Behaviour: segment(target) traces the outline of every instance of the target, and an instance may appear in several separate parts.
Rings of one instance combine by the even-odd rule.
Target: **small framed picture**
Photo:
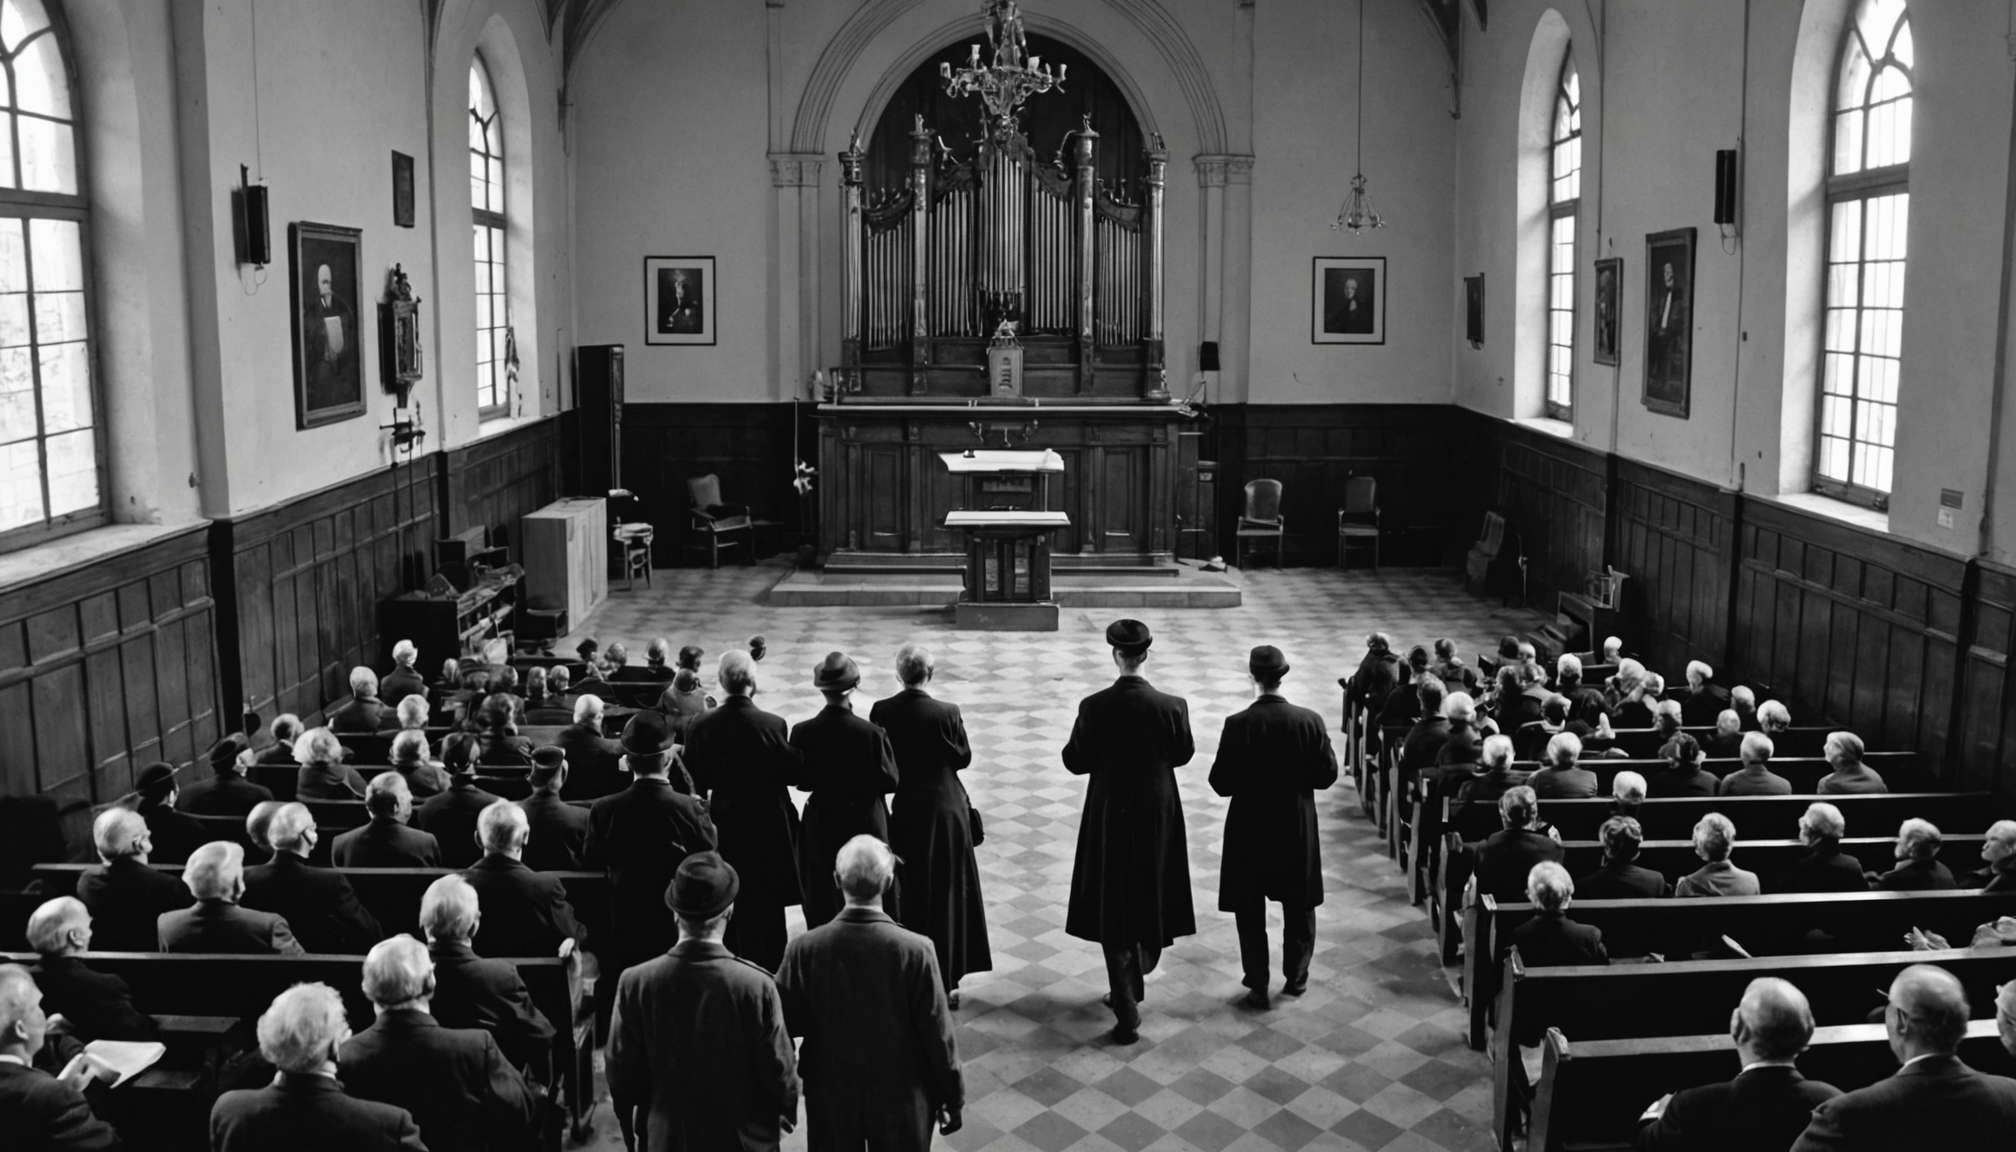
[[[1688,419],[1691,395],[1691,306],[1697,230],[1688,228],[1647,235],[1646,368],[1641,402],[1650,410]]]
[[[392,186],[393,224],[398,227],[411,228],[415,226],[415,163],[413,157],[395,150],[391,153],[392,161]]]
[[[1474,349],[1482,349],[1484,342],[1484,331],[1485,275],[1480,273],[1474,276],[1464,278],[1466,329],[1466,338]]]
[[[1617,257],[1595,260],[1594,313],[1594,333],[1593,346],[1595,363],[1617,366],[1620,362],[1619,348],[1620,330],[1621,286],[1623,274],[1623,258]]]
[[[645,257],[646,343],[652,345],[716,345],[716,308],[715,258],[710,256],[649,256]]]
[[[295,382],[298,427],[303,429],[360,416],[366,411],[362,380],[361,334],[359,314],[361,229],[306,222],[290,224],[291,287],[294,321]]]
[[[1385,300],[1387,260],[1382,257],[1314,257],[1312,263],[1312,344],[1385,344]]]

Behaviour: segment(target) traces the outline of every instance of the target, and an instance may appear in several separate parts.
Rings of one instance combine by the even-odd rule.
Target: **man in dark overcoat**
[[[619,977],[606,1054],[606,1071],[611,1100],[628,1147],[648,1152],[775,1151],[796,1122],[801,1084],[778,990],[768,971],[732,953],[721,940],[738,907],[738,873],[716,853],[706,851],[684,859],[663,899],[677,917],[681,939],[669,953],[627,970]]]
[[[1120,675],[1115,684],[1084,699],[1062,758],[1070,773],[1091,776],[1079,831],[1066,926],[1068,935],[1102,944],[1107,967],[1117,1043],[1133,1043],[1138,1037],[1143,981],[1175,938],[1195,933],[1182,808],[1173,771],[1195,755],[1185,700],[1154,689],[1141,674],[1153,636],[1143,622],[1124,618],[1108,627],[1106,637]]]
[[[1280,693],[1280,683],[1290,669],[1283,653],[1272,645],[1251,649],[1248,672],[1258,695],[1252,706],[1227,718],[1208,782],[1217,794],[1229,798],[1218,909],[1235,914],[1248,1008],[1266,1009],[1270,974],[1265,901],[1278,900],[1284,908],[1283,995],[1300,995],[1306,987],[1314,944],[1315,908],[1324,901],[1313,791],[1330,787],[1338,778],[1338,767],[1324,721],[1316,712],[1289,703]]]
[[[890,741],[881,728],[854,713],[850,699],[861,678],[856,662],[841,652],[831,652],[814,671],[814,685],[827,701],[819,714],[792,727],[789,742],[802,758],[795,786],[809,794],[802,816],[802,835],[799,862],[806,927],[817,928],[837,916],[843,903],[833,879],[833,862],[842,846],[859,834],[889,842],[889,815],[884,796],[898,789],[899,773]],[[898,893],[893,889],[884,895],[882,908],[893,917],[899,915]]]
[[[895,860],[886,843],[864,834],[850,839],[836,855],[834,877],[847,902],[835,919],[790,941],[777,981],[789,1032],[803,1038],[801,1073],[805,1083],[810,1147],[840,1149],[872,1148],[880,1152],[929,1152],[935,1120],[946,1135],[960,1128],[965,1092],[953,1025],[930,940],[897,925],[880,905],[895,876]]]
[[[582,853],[588,866],[610,869],[613,941],[604,942],[603,968],[624,968],[662,955],[677,940],[676,927],[662,900],[680,861],[692,853],[712,849],[719,842],[716,827],[702,802],[676,791],[668,776],[673,755],[670,728],[656,712],[642,711],[633,716],[622,733],[625,761],[634,779],[627,789],[597,800],[590,810],[589,829]]]
[[[789,742],[786,721],[757,707],[752,698],[757,689],[754,660],[740,651],[723,654],[717,675],[725,696],[722,705],[691,721],[684,756],[700,793],[707,796],[723,856],[741,877],[737,913],[728,926],[727,948],[772,972],[781,961],[786,943],[785,907],[802,901],[798,865],[800,818],[785,789],[799,775],[799,755]]]

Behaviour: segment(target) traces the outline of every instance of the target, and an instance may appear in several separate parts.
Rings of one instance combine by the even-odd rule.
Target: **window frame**
[[[1572,47],[1563,56],[1548,119],[1549,126],[1545,168],[1548,182],[1546,288],[1544,296],[1547,359],[1543,372],[1543,403],[1545,416],[1573,424],[1575,391],[1578,382],[1576,340],[1579,319],[1577,269],[1579,254],[1580,179],[1582,166],[1579,145],[1584,136],[1580,125],[1579,70],[1575,68]],[[1557,200],[1555,162],[1560,148],[1571,141],[1579,144],[1575,165],[1576,195]],[[1567,401],[1554,398],[1555,358],[1558,349],[1566,360]],[[1556,138],[1554,130],[1565,102],[1575,116],[1575,125],[1567,135]],[[1569,250],[1563,268],[1556,233],[1562,220],[1569,220]],[[1555,307],[1556,280],[1563,277],[1568,283],[1569,305],[1565,310]],[[1556,315],[1566,312],[1568,341],[1564,346],[1555,341]],[[1570,103],[1567,81],[1572,72],[1577,80],[1577,97]]]
[[[503,208],[493,209],[472,205],[472,247],[475,229],[486,228],[492,231],[491,265],[503,271],[505,282],[486,293],[476,292],[479,302],[486,295],[503,303],[504,323],[483,327],[479,315],[477,331],[478,336],[504,331],[509,346],[512,329],[508,273],[509,265],[508,178],[497,185],[497,196]],[[491,71],[481,52],[472,53],[471,70],[479,73],[493,109],[489,123],[497,129],[499,152],[490,154],[487,131],[482,158],[497,160],[499,173],[508,173],[508,153],[503,150],[503,112]],[[513,397],[504,377],[505,365],[501,357],[495,362],[497,402],[484,405],[480,378],[477,383],[478,421],[505,418],[511,414]],[[466,111],[475,123],[484,124],[473,105]],[[464,151],[472,160],[480,154],[472,147]],[[487,163],[484,178],[488,187]]]
[[[1810,487],[1817,494],[1887,513],[1892,493],[1853,482],[1855,444],[1860,443],[1859,388],[1864,363],[1871,357],[1860,349],[1866,306],[1862,272],[1870,263],[1867,253],[1868,203],[1901,194],[1909,211],[1911,161],[1837,175],[1836,171],[1839,122],[1844,110],[1839,89],[1853,48],[1868,52],[1858,25],[1862,4],[1852,7],[1835,51],[1828,92],[1822,194],[1824,219],[1818,271],[1820,308],[1813,388]],[[1864,232],[1857,245],[1857,289],[1850,354],[1855,372],[1846,395],[1850,415],[1848,479],[1824,476],[1825,428],[1828,312],[1835,310],[1828,286],[1834,248],[1834,219],[1837,206],[1851,201],[1863,205],[1857,215]],[[1915,118],[1915,61],[1908,66],[1893,58],[1898,35],[1909,27],[1911,16],[1908,4],[1903,7],[1882,48],[1883,55],[1870,57],[1871,69],[1856,109],[1864,115],[1861,144],[1864,162],[1870,149],[1867,121],[1876,80],[1886,67],[1897,67],[1911,83],[1910,97]],[[1898,397],[1903,396],[1903,356],[1898,354]],[[1904,255],[1900,260],[1908,286],[1908,222]],[[1889,447],[1893,480],[1897,456],[1894,441]],[[1900,317],[1909,306],[1899,305]],[[1888,406],[1901,410],[1900,402]]]
[[[0,187],[0,218],[24,220],[24,241],[27,221],[38,219],[66,220],[78,223],[87,348],[85,362],[93,415],[93,449],[99,501],[93,507],[53,516],[46,515],[49,504],[49,479],[46,448],[39,467],[45,514],[40,522],[0,531],[0,554],[12,553],[111,523],[111,500],[105,384],[100,365],[101,328],[96,285],[90,194],[89,150],[86,146],[85,95],[63,6],[53,0],[42,0],[50,28],[36,35],[54,37],[68,90],[78,193],[66,194]],[[39,355],[33,360],[39,445],[49,439],[40,429],[43,400]],[[8,129],[15,164],[20,156],[18,104],[10,102],[11,115]],[[9,59],[5,68],[11,101],[18,101],[19,88]],[[28,257],[30,296],[34,294],[32,249]],[[31,330],[40,330],[31,298],[29,313]]]

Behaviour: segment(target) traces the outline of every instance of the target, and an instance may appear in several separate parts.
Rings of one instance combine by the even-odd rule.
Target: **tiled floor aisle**
[[[938,1143],[962,1150],[1161,1149],[1484,1149],[1490,1146],[1488,1064],[1460,1041],[1463,1016],[1436,963],[1428,921],[1406,902],[1401,878],[1358,810],[1348,776],[1318,801],[1327,893],[1308,993],[1260,1014],[1243,1009],[1234,925],[1215,905],[1224,805],[1205,785],[1224,717],[1249,702],[1244,660],[1252,644],[1275,643],[1290,656],[1287,695],[1338,722],[1337,676],[1350,674],[1372,627],[1386,628],[1402,646],[1448,634],[1470,655],[1531,617],[1495,610],[1441,574],[1389,571],[1383,576],[1322,570],[1245,573],[1245,606],[1227,611],[1071,610],[1057,634],[955,633],[944,611],[901,609],[769,609],[762,600],[781,567],[658,571],[655,590],[618,591],[578,634],[628,642],[636,660],[653,634],[704,646],[711,661],[760,631],[769,643],[757,702],[795,722],[818,709],[809,672],[826,651],[843,648],[863,664],[866,700],[894,692],[893,653],[908,638],[931,644],[938,662],[935,692],[963,707],[976,755],[965,781],[988,829],[980,850],[995,971],[966,977],[958,1038],[969,1088],[965,1130]],[[1111,618],[1132,614],[1147,621],[1157,637],[1146,672],[1157,687],[1188,697],[1198,754],[1178,775],[1186,800],[1192,883],[1200,933],[1177,942],[1150,983],[1140,1042],[1123,1048],[1110,1042],[1100,950],[1062,932],[1083,783],[1059,763],[1078,700],[1114,676],[1101,636]],[[597,1148],[622,1148],[607,1107],[598,1112]],[[803,1149],[802,1130],[784,1146]]]

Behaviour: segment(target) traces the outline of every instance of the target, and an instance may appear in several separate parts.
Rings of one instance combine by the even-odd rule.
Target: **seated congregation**
[[[1574,1147],[1833,1149],[1966,1146],[2016,1131],[2016,918],[2016,820],[2001,819],[1991,795],[1936,791],[1909,751],[1871,752],[1853,732],[1794,727],[1789,709],[1692,661],[1672,688],[1610,638],[1599,653],[1561,654],[1549,675],[1531,646],[1508,636],[1492,668],[1471,668],[1448,640],[1414,648],[1403,663],[1386,634],[1373,634],[1358,672],[1343,681],[1349,754],[1363,805],[1434,922],[1445,964],[1459,965],[1472,1046],[1492,1056],[1494,1130],[1503,1148],[1522,1136],[1531,1152]],[[1887,1006],[1872,1010],[1867,989],[1888,985]],[[1717,1016],[1734,1004],[1728,1039],[1715,1034]],[[1996,1018],[1970,1022],[1974,1005]]]

